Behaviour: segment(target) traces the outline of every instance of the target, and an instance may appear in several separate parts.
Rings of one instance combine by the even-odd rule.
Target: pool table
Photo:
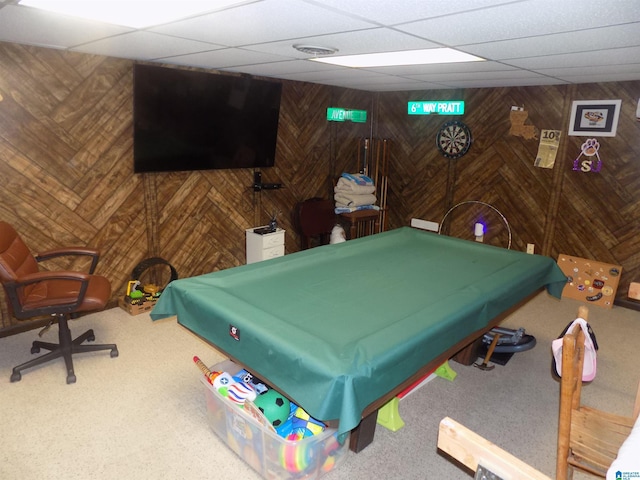
[[[153,320],[177,315],[178,322],[300,405],[312,416],[336,426],[340,432],[351,431],[351,449],[358,452],[372,441],[378,408],[426,373],[433,370],[500,322],[505,316],[543,288],[559,299],[567,278],[551,258],[482,244],[406,227],[332,245],[327,245],[256,263],[171,282],[164,291],[150,314]]]

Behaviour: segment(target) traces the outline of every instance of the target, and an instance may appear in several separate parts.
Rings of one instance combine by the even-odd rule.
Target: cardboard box
[[[141,303],[137,304],[132,304],[126,301],[124,297],[119,298],[119,306],[126,311],[131,315],[136,315],[147,312],[150,312],[153,308],[156,302],[154,301],[145,301]]]
[[[631,282],[628,291],[628,298],[635,300],[640,300],[640,283],[635,282]]]
[[[326,428],[323,432],[297,441],[289,441],[273,432],[241,408],[224,397],[203,379],[208,419],[211,428],[226,444],[233,451],[265,479],[317,479],[335,468],[346,456],[349,446],[349,432],[339,437],[335,429]],[[212,367],[211,371],[224,371],[233,375],[241,369],[235,364],[228,360]]]

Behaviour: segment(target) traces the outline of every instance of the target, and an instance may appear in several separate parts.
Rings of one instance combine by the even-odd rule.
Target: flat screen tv
[[[241,76],[235,76],[137,64],[134,68],[134,173],[149,172],[188,171],[196,170],[270,167],[274,165],[282,83]]]

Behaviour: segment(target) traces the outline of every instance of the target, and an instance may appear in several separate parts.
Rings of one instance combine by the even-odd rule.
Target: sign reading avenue
[[[327,108],[327,120],[332,121],[341,122],[350,121],[356,123],[366,123],[367,113],[365,110],[353,110],[341,108]]]

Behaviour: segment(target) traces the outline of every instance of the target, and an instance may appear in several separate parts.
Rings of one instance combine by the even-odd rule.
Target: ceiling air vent
[[[292,47],[303,53],[315,56],[320,56],[331,55],[337,52],[339,49],[328,47],[318,46],[312,45],[297,44]]]

